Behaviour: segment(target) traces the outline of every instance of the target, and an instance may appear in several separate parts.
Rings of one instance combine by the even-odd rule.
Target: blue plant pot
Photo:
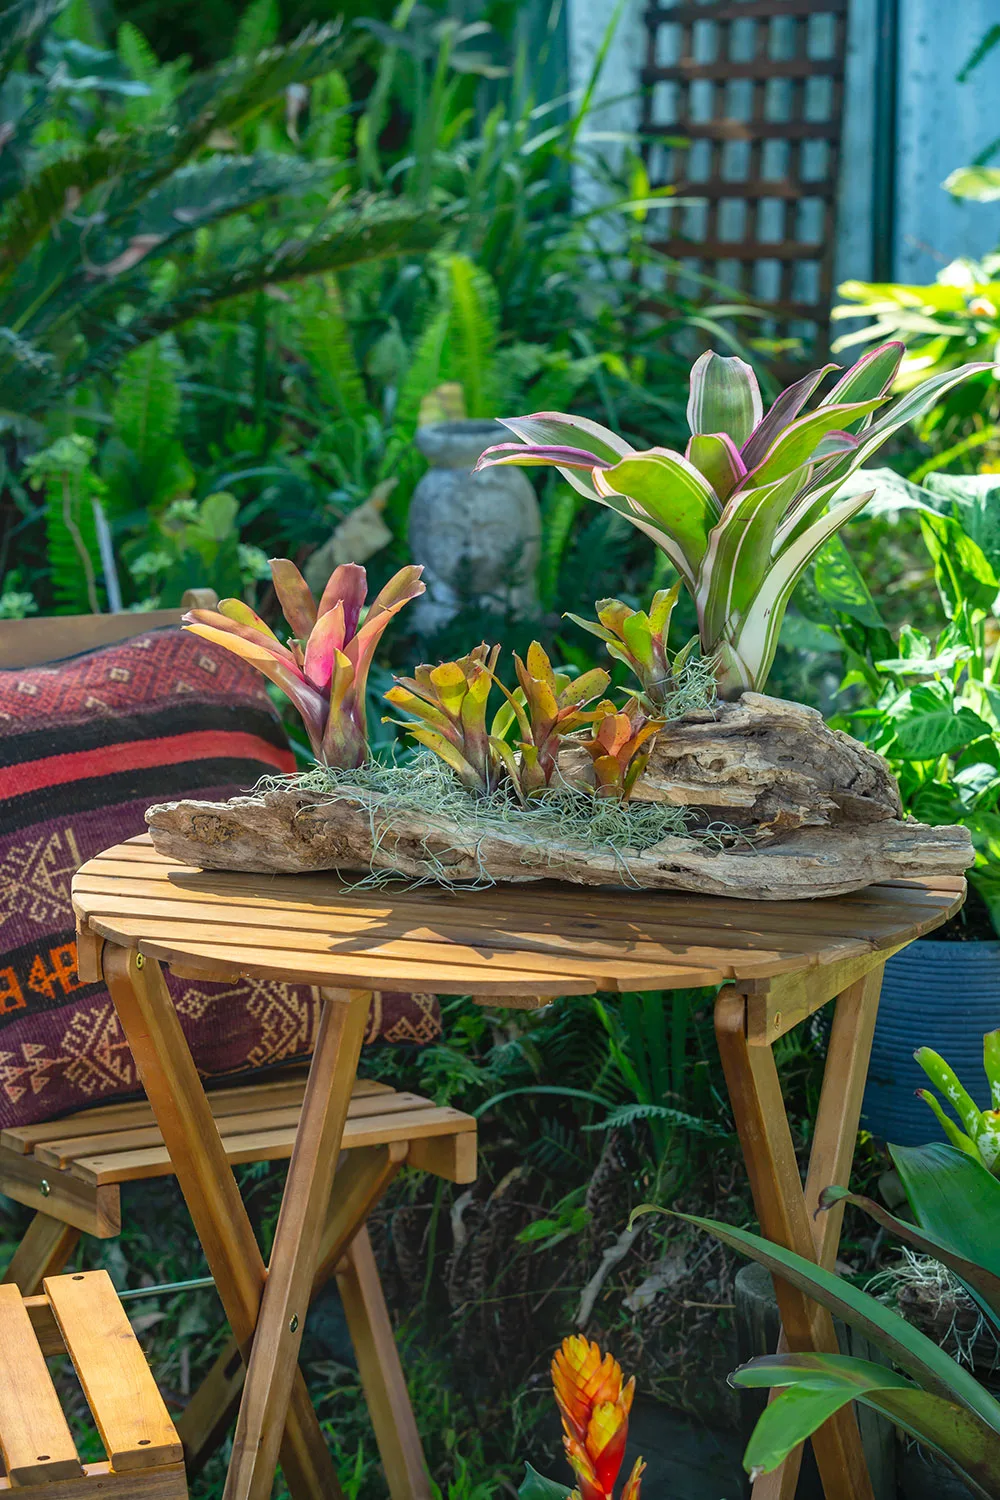
[[[862,1126],[881,1138],[898,1145],[920,1145],[943,1137],[926,1104],[914,1096],[929,1080],[912,1058],[918,1046],[929,1045],[950,1063],[981,1108],[989,1106],[989,1091],[983,1068],[982,1035],[1000,1026],[1000,941],[953,942],[922,939],[917,941],[887,961],[862,1112]]]

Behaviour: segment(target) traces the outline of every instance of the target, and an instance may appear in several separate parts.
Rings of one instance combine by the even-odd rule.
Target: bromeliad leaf
[[[994,1486],[1000,1475],[1000,1434],[958,1404],[924,1390],[884,1366],[867,1361],[833,1354],[787,1354],[763,1357],[733,1373],[733,1384],[745,1387],[780,1387],[780,1393],[769,1402],[751,1437],[744,1458],[744,1465],[751,1474],[772,1472],[797,1445],[811,1435],[822,1422],[853,1400],[873,1408],[926,1446],[945,1456],[963,1477],[973,1482],[977,1496],[988,1497],[996,1493]]]
[[[710,530],[721,512],[720,500],[707,479],[681,454],[655,449],[624,459],[607,469],[595,471],[594,478],[601,496],[620,494],[638,503],[643,513],[676,542],[692,578],[706,549]]]
[[[739,357],[724,357],[710,351],[701,355],[692,368],[690,379],[690,395],[687,410],[688,423],[693,435],[726,434],[739,449],[748,440],[761,419],[763,412],[760,391],[754,370]]]
[[[762,690],[772,662],[784,613],[798,580],[820,548],[871,499],[871,490],[837,495],[853,474],[897,428],[927,411],[951,386],[990,366],[970,365],[942,373],[902,397],[880,415],[898,369],[903,346],[893,343],[869,352],[847,371],[811,412],[804,409],[832,367],[811,372],[782,394],[764,416],[755,375],[743,360],[706,353],[692,367],[688,417],[692,435],[685,456],[661,447],[639,452],[598,424],[552,411],[504,421],[527,447],[520,460],[508,450],[481,457],[478,468],[506,462],[546,463],[558,468],[577,490],[609,507],[649,537],[674,566],[697,604],[702,658],[715,662],[720,696],[734,698],[746,689]],[[974,564],[983,591],[1000,589],[988,562]],[[869,596],[856,603],[872,629],[874,608]],[[930,509],[921,518],[930,528],[951,523]],[[949,566],[943,549],[938,573]]]
[[[186,628],[250,661],[288,696],[302,716],[314,754],[321,764],[351,769],[362,765],[367,757],[366,690],[368,674],[376,646],[391,619],[406,603],[424,592],[420,567],[409,566],[400,570],[374,601],[363,625],[358,623],[367,588],[364,569],[351,563],[339,566],[332,575],[319,606],[295,564],[285,558],[271,560],[272,580],[292,635],[285,646],[258,615],[240,599],[222,600],[217,611],[195,609],[183,616]]]

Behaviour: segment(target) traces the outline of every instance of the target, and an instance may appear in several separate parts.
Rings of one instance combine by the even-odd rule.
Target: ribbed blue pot
[[[893,1144],[916,1145],[943,1138],[926,1104],[914,1096],[916,1090],[929,1082],[912,1057],[917,1046],[928,1045],[946,1058],[981,1107],[989,1106],[989,1092],[982,1063],[982,1038],[986,1032],[1000,1027],[1000,941],[954,942],[919,939],[887,962],[862,1113],[862,1126]]]

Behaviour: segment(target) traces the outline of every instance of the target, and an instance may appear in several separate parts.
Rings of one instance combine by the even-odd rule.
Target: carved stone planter
[[[426,593],[414,603],[413,622],[420,635],[431,636],[467,607],[498,616],[529,617],[537,612],[535,577],[539,560],[541,521],[534,489],[524,474],[513,468],[492,469],[475,475],[471,471],[484,450],[509,435],[494,421],[453,421],[419,428],[415,441],[431,466],[414,491],[409,510],[409,543],[412,560],[423,565]]]

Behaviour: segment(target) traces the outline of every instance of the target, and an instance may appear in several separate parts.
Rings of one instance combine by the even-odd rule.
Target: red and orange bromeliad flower
[[[628,1431],[628,1422],[635,1386],[634,1377],[624,1384],[621,1367],[609,1353],[602,1357],[599,1346],[578,1335],[566,1338],[553,1359],[551,1369],[555,1397],[561,1413],[566,1455],[578,1482],[571,1500],[612,1500],[613,1490],[623,1461]],[[645,1465],[641,1458],[636,1461],[619,1500],[640,1500],[640,1484]]]

